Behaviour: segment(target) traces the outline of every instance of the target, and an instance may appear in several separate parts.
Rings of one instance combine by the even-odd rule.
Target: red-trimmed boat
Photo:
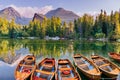
[[[72,64],[68,59],[59,59],[58,62],[57,66],[58,65],[57,67],[56,80],[81,80],[81,78],[76,70]]]
[[[109,57],[119,62],[120,62],[120,54],[114,52],[110,52],[109,54],[108,52]]]
[[[36,66],[35,60],[36,60],[34,56],[32,55],[28,55],[22,60],[21,60],[17,67],[15,71],[15,75],[14,73],[15,77],[15,79],[18,80],[24,80],[28,79],[33,71],[35,70]]]

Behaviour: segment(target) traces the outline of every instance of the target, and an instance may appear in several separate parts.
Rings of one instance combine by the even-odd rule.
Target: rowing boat
[[[55,74],[56,72],[55,59],[53,58],[44,58],[38,65],[34,72],[33,72],[31,76],[31,80],[50,80],[54,79]]]
[[[120,72],[120,69],[117,65],[106,59],[105,58],[98,55],[92,55],[91,58],[96,65],[97,65],[100,70],[100,72],[101,70],[103,74],[111,78],[116,78]]]
[[[24,80],[28,79],[33,71],[35,70],[36,66],[35,61],[35,57],[32,55],[27,55],[24,59],[20,61],[20,62],[17,66],[15,70],[15,74],[14,72],[15,78],[17,80]]]
[[[86,76],[90,79],[97,80],[99,80],[101,77],[101,73],[95,64],[90,60],[84,56],[80,54],[75,54],[73,57],[74,62],[78,69]]]
[[[80,76],[79,75],[74,67],[71,62],[67,59],[59,59],[58,62],[57,66],[58,64],[57,69],[56,80],[81,80]]]
[[[118,54],[114,52],[110,52],[109,54],[108,52],[109,57],[119,62],[120,62],[120,54]]]

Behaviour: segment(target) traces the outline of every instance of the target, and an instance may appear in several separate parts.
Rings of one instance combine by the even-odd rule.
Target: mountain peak
[[[16,10],[12,7],[6,7],[8,8],[4,8],[10,10]]]
[[[64,8],[60,7],[55,10],[64,10]]]
[[[30,22],[31,18],[20,17],[22,16],[18,13],[20,12],[18,12],[12,7],[6,7],[8,8],[4,8],[3,10],[0,10],[0,16],[1,18],[5,18],[10,21],[13,19],[14,19],[17,24],[20,24],[25,25],[29,24],[29,20]]]
[[[17,18],[21,18],[21,15],[12,7],[8,7],[0,11],[0,17],[3,17],[9,20],[13,19],[12,18],[16,19]]]
[[[12,7],[8,7],[0,11],[2,12],[6,12],[10,13],[14,12],[20,14]]]
[[[35,16],[40,15],[38,16],[44,17],[44,15],[42,14],[35,13]]]
[[[49,11],[46,15],[49,19],[50,18],[53,16],[59,17],[63,20],[62,21],[70,22],[68,21],[73,21],[75,19],[79,18],[79,16],[73,12],[68,10],[66,10],[63,8],[57,8],[57,9]]]
[[[38,20],[43,21],[45,17],[43,14],[41,14],[35,13],[33,18],[33,22],[34,20]]]

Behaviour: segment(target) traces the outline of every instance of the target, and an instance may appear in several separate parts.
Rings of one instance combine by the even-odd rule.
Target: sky
[[[73,11],[74,12],[79,15],[83,15],[85,13],[93,14],[94,15],[99,13],[101,9],[106,10],[108,14],[112,11],[110,10],[117,11],[115,10],[119,11],[120,5],[120,0],[0,0],[0,10],[6,7],[9,7],[10,6],[16,9],[22,16],[28,17],[30,17],[28,18],[33,17],[34,13],[46,14],[48,11],[61,7],[67,10]]]

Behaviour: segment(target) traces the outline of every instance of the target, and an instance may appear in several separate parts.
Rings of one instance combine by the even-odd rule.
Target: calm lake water
[[[110,60],[120,66],[120,64],[109,58],[108,53],[109,52],[120,52],[120,43],[116,42],[106,42],[92,41],[94,42],[86,41],[69,41],[71,40],[65,41],[56,41],[34,40],[20,40],[4,39],[0,39],[0,80],[15,80],[14,77],[14,71],[16,67],[19,62],[19,61],[23,59],[25,55],[29,54],[33,54],[35,55],[37,59],[37,63],[41,61],[42,58],[47,57],[53,57],[57,60],[61,58],[67,58],[73,62],[72,55],[76,53],[80,53],[84,55],[89,58],[91,54],[98,54],[109,59]],[[82,80],[87,80],[84,75],[80,74],[84,79]],[[102,78],[105,78],[104,75]],[[106,79],[102,79],[104,80]]]

